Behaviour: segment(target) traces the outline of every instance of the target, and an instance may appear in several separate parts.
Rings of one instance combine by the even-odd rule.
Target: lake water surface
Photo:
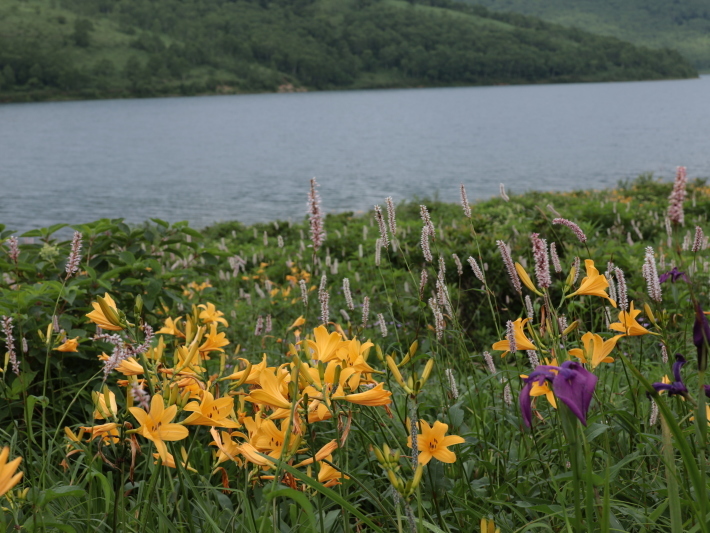
[[[648,172],[670,179],[677,165],[687,165],[689,177],[710,177],[710,76],[695,80],[647,82],[274,94],[0,105],[0,222],[19,232],[59,222],[82,223],[105,217],[122,217],[133,223],[156,217],[171,221],[188,220],[196,227],[234,218],[247,223],[277,219],[301,219],[305,213],[309,178],[317,177],[325,211],[366,210],[390,195],[397,200],[437,196],[443,200],[457,201],[460,182],[466,185],[470,200],[496,195],[501,181],[512,191],[611,187],[621,179]]]

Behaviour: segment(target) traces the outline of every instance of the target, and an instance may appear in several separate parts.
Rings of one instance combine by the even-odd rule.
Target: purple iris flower
[[[707,353],[708,345],[710,342],[710,325],[700,305],[701,304],[696,304],[695,309],[696,317],[693,329],[693,342],[697,349],[698,357],[698,370],[704,370],[707,368]]]
[[[597,380],[597,376],[585,369],[580,363],[573,361],[565,361],[559,367],[550,365],[540,365],[524,380],[525,384],[520,394],[519,401],[523,418],[527,426],[531,427],[532,417],[532,399],[530,395],[531,389],[536,383],[541,385],[548,380],[552,385],[556,395],[586,427],[586,415],[593,395]]]
[[[680,373],[681,368],[687,361],[680,353],[675,355],[676,360],[672,368],[675,382],[669,384],[658,382],[652,384],[653,388],[658,392],[663,391],[667,391],[669,396],[676,395],[685,395],[688,391],[682,380]]]
[[[659,283],[664,283],[670,279],[673,284],[680,279],[687,282],[688,280],[685,272],[680,272],[676,266],[673,269],[659,276]]]

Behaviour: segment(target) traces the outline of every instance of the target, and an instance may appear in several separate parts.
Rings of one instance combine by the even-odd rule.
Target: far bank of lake
[[[80,223],[103,217],[123,217],[134,223],[155,217],[171,221],[188,220],[197,228],[217,221],[235,219],[247,222],[304,217],[308,180],[315,175],[320,183],[325,211],[366,210],[389,195],[399,201],[437,193],[441,200],[457,201],[459,183],[465,183],[471,200],[495,195],[501,182],[514,191],[604,188],[647,171],[671,179],[676,165],[687,165],[689,177],[710,177],[710,153],[707,149],[710,130],[710,77],[702,76],[699,80],[306,93],[18,104],[0,105],[0,137],[3,193],[0,197],[0,222],[19,232],[59,222]]]

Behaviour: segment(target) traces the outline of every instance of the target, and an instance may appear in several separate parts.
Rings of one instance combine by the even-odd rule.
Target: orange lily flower
[[[448,425],[436,420],[432,428],[425,420],[420,420],[420,425],[421,429],[417,441],[419,453],[418,460],[420,464],[426,465],[433,457],[445,463],[452,463],[456,461],[456,456],[454,452],[448,450],[448,446],[464,443],[465,439],[456,435],[445,436],[448,429]],[[412,448],[411,435],[408,439],[408,446]]]
[[[609,286],[607,279],[604,275],[600,275],[598,270],[595,268],[593,260],[589,259],[585,259],[585,264],[587,275],[582,279],[580,287],[578,290],[568,295],[567,298],[578,295],[593,295],[608,299],[611,304],[615,307],[617,307],[616,302],[610,298],[606,291]]]
[[[288,376],[288,373],[283,373],[279,376],[276,375],[277,369],[265,369],[260,374],[260,378],[259,382],[262,388],[250,391],[250,395],[245,398],[249,402],[264,404],[274,407],[288,409],[291,407],[291,402],[282,392],[282,385]]]
[[[199,348],[199,350],[203,356],[207,359],[207,353],[214,351],[224,352],[223,347],[229,345],[229,342],[226,338],[225,332],[217,333],[217,323],[210,323],[210,331],[204,343]]]
[[[78,352],[77,348],[79,344],[78,341],[79,337],[75,337],[74,339],[70,339],[66,340],[63,344],[56,348],[56,351],[65,352]]]
[[[168,452],[164,441],[177,441],[186,438],[189,434],[188,429],[181,425],[172,422],[177,413],[177,406],[173,405],[165,409],[163,397],[158,394],[152,397],[150,413],[138,407],[130,407],[129,409],[140,425],[138,433],[147,439],[153,441],[160,456],[164,462],[168,461]]]
[[[648,334],[656,334],[646,329],[637,322],[636,318],[642,311],[634,309],[634,303],[631,301],[629,312],[621,311],[619,314],[619,322],[610,324],[609,328],[612,330],[621,332],[624,336],[638,336]]]
[[[319,461],[319,465],[320,469],[318,475],[318,481],[322,483],[326,487],[332,487],[341,484],[340,479],[351,479],[335,468],[325,462]],[[328,455],[325,459],[332,463],[332,456]]]
[[[165,321],[164,326],[155,333],[159,334],[163,334],[175,336],[185,338],[185,334],[179,330],[178,324],[182,317],[175,319],[169,317]]]
[[[1,497],[18,484],[23,476],[23,472],[15,473],[22,460],[22,457],[17,457],[8,463],[10,449],[6,445],[0,453],[0,497]]]
[[[582,363],[590,363],[593,369],[597,367],[601,362],[610,363],[615,360],[607,355],[615,348],[617,341],[624,335],[617,335],[605,341],[598,335],[591,332],[586,332],[582,337],[582,341],[584,345],[584,349],[575,348],[568,351],[570,354],[580,359]]]
[[[119,331],[124,329],[120,324],[119,316],[115,302],[107,292],[104,297],[97,297],[98,302],[92,302],[92,306],[95,310],[85,315],[90,319],[90,320],[105,330],[112,331]]]
[[[531,319],[525,318],[518,318],[513,324],[515,336],[516,350],[520,351],[523,350],[537,350],[537,347],[526,337],[524,330],[525,324]],[[504,339],[493,344],[491,349],[504,351],[503,356],[507,355],[510,349],[510,345],[508,340]]]
[[[332,400],[342,400],[361,405],[374,406],[379,406],[390,405],[392,392],[383,389],[385,383],[378,383],[375,387],[364,392],[344,395],[341,387],[333,395]]]
[[[200,312],[199,317],[203,322],[205,324],[211,324],[222,323],[226,327],[228,327],[228,322],[223,318],[224,314],[223,312],[216,310],[215,304],[210,303],[197,305],[204,310]]]
[[[240,427],[239,424],[229,419],[228,416],[233,412],[234,406],[234,398],[230,397],[223,397],[215,400],[213,396],[209,391],[205,390],[201,402],[189,402],[183,410],[193,412],[183,422],[184,425],[200,425],[217,427],[234,428]]]
[[[309,347],[313,352],[313,359],[319,361],[328,361],[333,353],[339,346],[342,341],[342,336],[336,332],[328,333],[326,326],[321,325],[313,330],[315,341],[310,339],[306,340]]]

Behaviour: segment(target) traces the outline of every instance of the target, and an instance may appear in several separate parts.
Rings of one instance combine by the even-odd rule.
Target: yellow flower
[[[270,456],[276,459],[280,459],[288,428],[288,423],[282,420],[281,425],[281,431],[277,428],[273,421],[269,420],[264,420],[260,426],[260,430],[257,435],[253,440],[253,444],[257,450]]]
[[[164,462],[168,462],[168,452],[164,441],[177,441],[186,438],[189,434],[188,429],[181,425],[172,422],[177,413],[177,406],[173,405],[165,409],[162,395],[154,395],[151,402],[151,408],[149,413],[142,409],[137,407],[130,407],[129,410],[138,421],[140,425],[138,433],[149,440],[153,441],[160,456]]]
[[[593,260],[587,259],[585,262],[587,276],[582,279],[580,287],[578,290],[568,295],[567,298],[578,295],[593,295],[608,299],[613,306],[617,307],[616,302],[610,298],[606,291],[609,286],[607,279],[604,275],[600,275],[597,269],[595,268]]]
[[[557,409],[556,400],[554,394],[547,381],[543,381],[542,385],[538,382],[534,382],[530,392],[531,397],[543,396],[544,395],[553,408]],[[520,375],[520,378],[527,379],[529,375]],[[556,360],[552,364],[556,366],[557,363]]]
[[[500,533],[500,528],[496,528],[493,520],[491,519],[482,518],[480,523],[481,533]]]
[[[668,375],[664,375],[661,381],[664,384],[669,385],[672,383]],[[658,391],[659,395],[663,394],[667,392],[666,390],[660,390]],[[683,402],[684,401],[686,400],[681,395],[680,398]],[[694,418],[689,419],[692,421],[693,419]]]
[[[526,350],[537,350],[537,347],[526,337],[524,330],[525,324],[531,319],[525,318],[527,319],[518,318],[513,324],[515,337],[516,349],[517,351]],[[501,355],[504,356],[509,352],[510,348],[509,341],[506,339],[493,343],[492,350],[500,350],[506,352]]]
[[[15,473],[22,460],[22,457],[17,457],[11,461],[7,462],[9,455],[9,447],[5,446],[0,454],[0,497],[4,495],[16,485],[17,485],[23,476],[23,472]]]
[[[118,423],[106,423],[100,425],[88,427],[80,427],[85,433],[89,433],[89,440],[99,437],[103,439],[103,441],[108,443],[111,442],[115,443],[119,441]]]
[[[299,316],[287,330],[288,331],[295,328],[299,327],[305,324],[306,322],[305,318],[301,315],[302,316]]]
[[[182,423],[186,425],[199,425],[230,428],[238,428],[239,424],[227,418],[232,412],[234,408],[234,399],[231,397],[223,397],[215,400],[212,394],[208,391],[204,391],[201,403],[195,402],[189,402],[183,410],[193,412]]]
[[[182,459],[181,464],[185,469],[195,473],[197,472],[187,461],[188,458],[187,453],[184,447],[181,447],[181,453]],[[174,456],[168,452],[167,458],[162,461],[162,464],[167,467],[175,469],[176,467]],[[154,453],[153,457],[157,459],[162,456],[158,453]]]
[[[319,463],[320,469],[318,475],[318,481],[322,483],[326,487],[332,487],[341,484],[339,479],[349,479],[349,477],[330,465],[320,460]],[[325,459],[332,463],[332,456],[329,456]]]
[[[126,376],[131,376],[143,374],[144,370],[142,366],[137,362],[135,358],[129,357],[121,362],[119,366],[115,369]]]
[[[356,390],[360,384],[360,374],[352,368],[343,368],[342,363],[335,361],[330,361],[325,367],[322,381],[319,369],[315,367],[308,367],[303,363],[301,367],[301,377],[305,378],[310,385],[304,388],[303,394],[307,394],[311,398],[323,399],[323,393],[329,396],[334,389],[334,395],[343,395],[345,387],[350,391]],[[336,374],[339,378],[336,384]]]
[[[220,311],[217,311],[215,305],[211,303],[197,305],[204,310],[200,312],[199,317],[203,322],[205,324],[222,323],[226,327],[228,327],[228,323],[223,317],[224,313]]]
[[[634,303],[630,302],[630,311],[621,311],[619,314],[619,322],[614,323],[609,326],[610,329],[624,334],[620,336],[638,336],[648,334],[656,334],[643,327],[637,322],[636,318],[642,311],[634,309]]]
[[[175,353],[173,369],[161,369],[161,371],[167,374],[172,374],[177,371],[178,375],[198,374],[203,372],[206,370],[199,366],[199,350],[190,351],[186,346],[178,346]]]
[[[122,360],[116,370],[126,376],[141,375],[144,371],[143,367],[132,357]],[[101,361],[107,361],[110,357],[104,352],[97,357]]]
[[[421,429],[417,441],[419,453],[418,460],[420,464],[425,465],[433,458],[446,463],[453,463],[457,460],[454,452],[448,450],[448,446],[464,443],[465,439],[456,435],[445,436],[449,426],[437,420],[431,428],[425,420],[420,420],[420,425]],[[412,448],[411,435],[408,439],[408,446]]]
[[[56,348],[56,351],[65,352],[78,352],[77,348],[79,344],[77,339],[80,337],[75,337],[74,339],[70,339],[66,340],[63,344]]]
[[[234,373],[224,378],[239,381],[244,380],[244,384],[255,385],[259,383],[259,378],[261,373],[267,366],[267,357],[265,353],[261,363],[255,364],[248,368],[248,372],[246,378],[245,377],[246,369]],[[250,363],[246,359],[240,358],[239,361],[243,361],[247,366]]]
[[[520,263],[516,262],[515,264],[515,268],[521,280],[526,286],[529,289],[538,295],[542,296],[542,294],[534,285],[530,277],[524,268]]]
[[[330,458],[333,451],[338,448],[337,440],[332,440],[325,445],[316,453],[314,457],[311,457],[300,462],[293,467],[300,468],[311,464],[315,461],[321,461],[325,459],[331,460]]]
[[[178,324],[182,317],[179,317],[175,320],[169,317],[165,321],[164,325],[161,329],[157,331],[157,334],[163,334],[177,336],[185,339],[185,334],[179,330]]]
[[[313,359],[319,361],[328,361],[331,355],[339,346],[342,341],[342,338],[340,334],[336,332],[328,333],[327,328],[322,325],[312,330],[316,341],[310,340],[306,341],[309,347],[313,352]]]
[[[106,404],[106,396],[103,392],[95,391],[92,392],[92,396],[95,408],[93,415],[93,419],[105,419],[111,416],[116,416],[118,411],[115,393],[109,390],[108,392],[109,398],[109,405]]]
[[[343,363],[344,367],[348,367],[363,373],[372,373],[377,371],[367,364],[364,356],[374,344],[368,341],[363,343],[356,339],[351,340],[342,342],[337,350],[333,352],[333,355],[329,357],[329,360],[338,360]]]
[[[223,347],[229,344],[229,342],[226,338],[225,332],[217,333],[217,323],[210,323],[210,331],[205,341],[198,349],[205,358],[209,352],[215,351],[224,352]]]
[[[145,354],[146,358],[152,360],[156,361],[160,361],[163,357],[164,350],[166,346],[164,339],[161,335],[158,339],[158,345],[150,348]]]
[[[206,288],[213,287],[208,280],[200,284],[198,284],[194,281],[189,283],[183,292],[184,295],[190,297],[190,298],[194,296],[193,290],[199,292],[203,292]]]
[[[85,432],[81,428],[77,436],[69,427],[65,427],[64,429],[66,437],[71,441],[77,443],[81,443]],[[68,448],[72,446],[68,445]]]
[[[615,348],[617,341],[624,335],[617,335],[605,341],[598,335],[591,332],[587,332],[581,337],[584,344],[584,349],[575,348],[568,351],[570,354],[580,359],[582,363],[590,363],[593,369],[597,367],[601,362],[610,363],[615,360],[607,355]]]
[[[103,297],[97,297],[98,302],[91,302],[94,310],[86,315],[90,320],[105,330],[114,331],[119,331],[124,329],[121,325],[115,302],[108,293]]]
[[[241,466],[242,461],[237,457],[240,453],[239,446],[232,438],[233,435],[239,436],[243,438],[246,436],[238,432],[231,434],[225,431],[222,432],[222,438],[219,434],[216,429],[212,428],[210,432],[214,439],[216,439],[209,444],[217,446],[218,450],[216,457],[218,465],[228,460],[234,461]]]
[[[390,405],[392,392],[383,389],[384,383],[378,383],[375,387],[364,392],[344,395],[342,393],[342,388],[339,388],[334,394],[332,398],[334,400],[342,400],[359,405],[374,406],[379,406]]]
[[[273,407],[291,409],[291,403],[284,395],[281,390],[283,382],[289,375],[282,372],[280,376],[276,375],[276,369],[265,369],[260,373],[259,382],[262,388],[250,391],[250,395],[245,398],[249,402],[264,404]]]
[[[250,462],[259,466],[269,466],[273,464],[273,460],[266,459],[260,455],[254,446],[249,443],[245,443],[237,447],[239,451],[246,460]]]

